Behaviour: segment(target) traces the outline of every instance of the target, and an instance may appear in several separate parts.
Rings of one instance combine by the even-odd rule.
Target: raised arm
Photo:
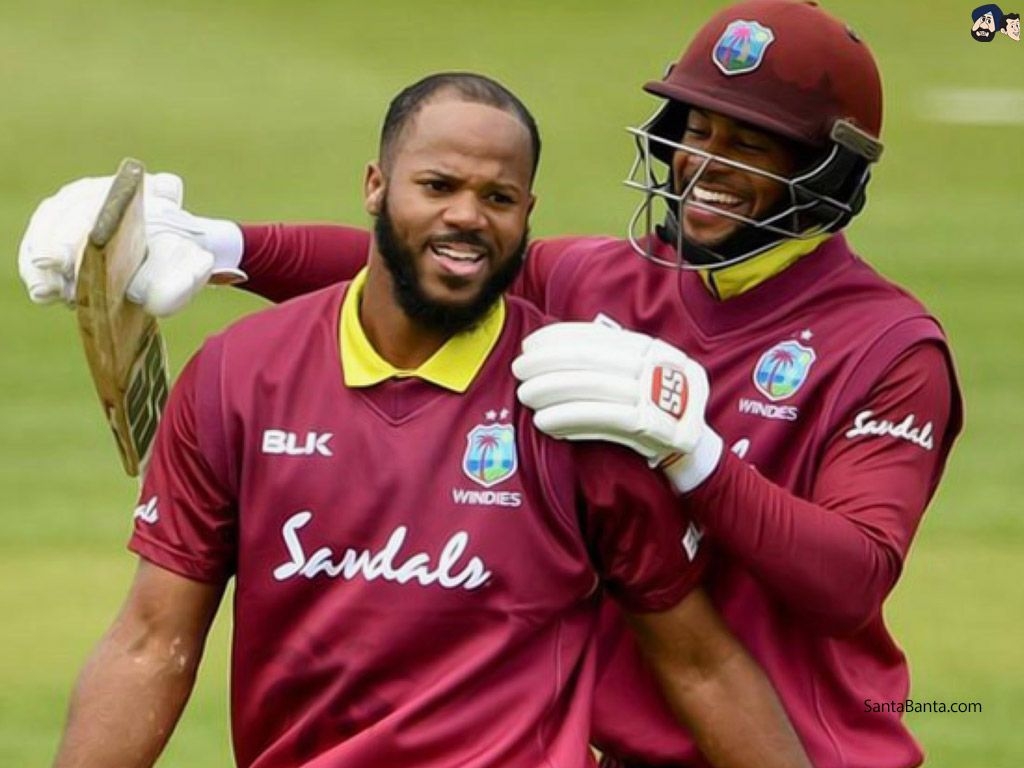
[[[222,587],[189,580],[141,559],[133,583],[122,609],[82,669],[70,702],[68,719],[54,764],[55,768],[142,768],[153,765],[171,734],[191,692],[208,632],[222,594]]]
[[[184,185],[180,178],[171,174],[146,175],[144,201],[148,254],[129,286],[128,297],[157,317],[174,314],[185,306],[208,282],[237,284],[277,302],[352,277],[365,262],[370,233],[362,230],[331,225],[260,226],[244,227],[230,220],[193,215],[183,208]],[[31,300],[41,304],[59,302],[72,303],[75,291],[77,258],[111,184],[112,177],[94,177],[72,181],[41,202],[32,215],[20,245],[18,257],[19,272]]]
[[[238,286],[273,301],[279,302],[353,277],[366,264],[370,243],[370,233],[365,230],[344,226],[324,224],[268,224],[242,226],[244,249],[240,264],[249,279]]]
[[[333,224],[240,224],[229,220],[194,215],[183,208],[184,184],[178,176],[164,173],[145,176],[148,257],[129,287],[129,297],[156,317],[170,315],[182,309],[207,283],[231,283],[274,302],[282,301],[353,277],[366,262],[370,238],[368,230]],[[29,221],[19,249],[19,272],[30,298],[37,303],[71,302],[74,294],[76,259],[109,187],[112,177],[81,178],[64,186],[40,203]],[[535,241],[531,246],[529,259],[513,291],[542,306],[544,302],[547,276],[573,239]]]

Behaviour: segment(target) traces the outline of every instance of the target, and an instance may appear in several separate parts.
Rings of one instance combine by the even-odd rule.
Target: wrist
[[[233,221],[226,219],[218,219],[193,216],[199,245],[214,255],[214,273],[242,272],[240,266],[244,250],[244,241],[241,227]]]
[[[724,449],[724,441],[710,426],[705,426],[693,451],[662,465],[662,470],[679,493],[684,494],[694,490],[707,480],[719,465]]]

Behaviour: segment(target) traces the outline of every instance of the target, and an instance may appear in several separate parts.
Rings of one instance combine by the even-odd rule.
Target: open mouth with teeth
[[[733,209],[739,206],[743,203],[743,199],[733,194],[726,192],[713,190],[697,185],[691,190],[691,198],[696,201],[710,206]]]
[[[487,249],[479,246],[458,242],[439,242],[430,244],[430,250],[435,262],[439,264],[445,272],[462,277],[470,277],[480,272],[484,266]]]
[[[752,206],[749,198],[724,190],[720,187],[712,188],[698,183],[691,188],[684,199],[681,213],[683,218],[684,230],[688,236],[700,242],[720,240],[736,228],[743,217],[748,216]]]
[[[733,193],[718,189],[713,189],[698,184],[693,186],[684,202],[684,216],[695,226],[721,224],[729,222],[729,218],[718,213],[729,214],[740,216],[746,215],[750,207],[748,200]]]

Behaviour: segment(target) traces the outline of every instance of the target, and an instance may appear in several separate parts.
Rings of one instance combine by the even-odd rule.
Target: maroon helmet
[[[637,137],[639,154],[628,184],[646,191],[645,213],[656,198],[669,204],[666,226],[688,264],[707,268],[736,263],[763,252],[788,239],[813,237],[843,228],[863,207],[870,166],[881,154],[882,87],[871,51],[850,28],[812,3],[793,0],[747,0],[720,11],[703,27],[663,79],[646,83],[645,90],[668,100],[645,126],[630,131]],[[754,168],[681,145],[690,107],[718,113],[795,142],[810,161],[791,178],[771,177],[788,187],[788,201],[764,219],[753,220],[695,201],[689,195],[696,179],[690,179],[683,190],[676,189],[671,175],[659,181],[650,161],[651,157],[670,165],[675,152],[689,152],[702,158],[701,174],[711,161],[770,176]],[[744,222],[748,226],[712,250],[683,241],[678,222],[683,202]],[[644,210],[639,210],[629,228],[632,233]]]

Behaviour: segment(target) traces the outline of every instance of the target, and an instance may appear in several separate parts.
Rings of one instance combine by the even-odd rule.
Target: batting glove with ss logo
[[[661,466],[679,491],[686,492],[698,487],[713,471],[721,459],[723,441],[705,422],[705,411],[710,389],[704,367],[679,350],[657,338],[596,323],[567,322],[548,325],[524,339],[522,354],[513,362],[513,372],[521,382],[517,392],[521,402],[535,411],[534,422],[538,429],[555,438],[574,440],[604,440],[621,444],[643,455],[652,466]]]

